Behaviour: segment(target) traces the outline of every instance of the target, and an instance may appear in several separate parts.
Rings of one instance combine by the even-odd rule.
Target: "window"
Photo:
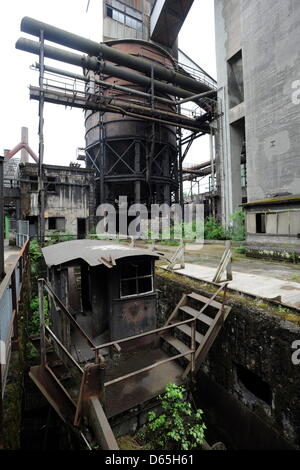
[[[263,401],[270,406],[272,405],[272,391],[269,385],[265,382],[258,376],[256,374],[240,365],[236,365],[237,380],[254,396],[254,397]]]
[[[153,281],[152,262],[146,261],[133,261],[135,262],[125,263],[121,266],[121,298],[140,295],[153,292]]]
[[[49,176],[47,177],[46,190],[49,192],[56,192],[56,178],[54,177],[49,177]]]
[[[117,21],[131,28],[136,30],[141,31],[143,26],[142,23],[142,14],[136,10],[133,9],[117,1],[113,1],[112,6],[106,5],[106,11],[107,17],[109,17],[116,21]]]
[[[228,72],[228,85],[229,103],[231,109],[244,101],[244,86],[243,65],[243,61],[242,52],[241,50],[231,58],[228,62],[227,70]]]
[[[36,176],[30,176],[30,191],[34,192],[38,191],[38,177]]]
[[[60,232],[64,232],[65,230],[65,218],[63,217],[49,217],[48,220],[48,230],[56,230]]]
[[[262,213],[260,214],[256,214],[256,233],[261,234],[265,234],[266,232],[266,214]]]

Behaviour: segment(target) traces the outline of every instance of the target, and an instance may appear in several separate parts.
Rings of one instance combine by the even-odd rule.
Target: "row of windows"
[[[125,13],[138,19],[138,20],[142,20],[142,13],[135,9],[117,0],[112,0],[112,5],[111,5],[113,8]]]
[[[127,26],[136,30],[141,31],[143,26],[141,21],[138,20],[109,6],[107,6],[107,16]]]
[[[47,177],[45,184],[45,188],[47,191],[48,192],[56,192],[56,183],[57,181],[55,177]],[[30,191],[34,192],[38,191],[38,177],[36,176],[30,176]]]

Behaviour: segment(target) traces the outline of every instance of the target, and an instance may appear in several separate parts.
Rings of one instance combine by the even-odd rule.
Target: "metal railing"
[[[17,259],[13,265],[8,270],[5,277],[0,284],[0,367],[0,399],[4,394],[11,351],[11,342],[13,338],[17,336],[17,320],[18,304],[20,297],[24,275],[27,269],[29,256],[29,242],[28,240],[20,251]]]

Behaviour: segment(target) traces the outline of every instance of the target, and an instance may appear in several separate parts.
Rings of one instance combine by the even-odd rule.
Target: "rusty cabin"
[[[48,269],[48,279],[56,295],[68,309],[82,329],[94,343],[100,344],[105,342],[117,340],[155,329],[157,325],[157,294],[154,288],[154,263],[158,255],[150,251],[136,248],[114,242],[86,240],[77,240],[49,246],[43,249],[43,253]],[[72,354],[80,362],[89,360],[92,353],[70,322],[54,306],[51,310],[51,317],[53,329],[56,335]],[[151,337],[143,338],[143,343],[154,341]],[[104,355],[108,351],[101,351]]]

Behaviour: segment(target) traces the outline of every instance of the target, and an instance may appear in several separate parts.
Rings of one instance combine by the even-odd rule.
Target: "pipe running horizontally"
[[[88,39],[34,19],[29,17],[23,17],[21,24],[21,31],[39,37],[41,29],[46,40],[68,47],[101,59],[103,58],[112,62],[143,73],[150,77],[154,74],[155,79],[168,81],[195,93],[200,93],[214,90],[214,88],[203,81],[196,80],[183,74],[167,68],[152,61],[139,58],[127,53],[121,52],[112,47]]]
[[[132,83],[136,83],[150,89],[152,82],[151,78],[142,75],[105,62],[99,61],[96,57],[82,56],[78,54],[54,47],[45,44],[44,49],[44,56],[48,58],[80,67],[84,69],[126,80]],[[153,82],[155,90],[159,92],[182,98],[191,98],[193,101],[194,93],[186,90],[154,79]],[[40,46],[38,42],[24,38],[20,38],[16,43],[16,48],[20,50],[38,55],[40,54]]]

